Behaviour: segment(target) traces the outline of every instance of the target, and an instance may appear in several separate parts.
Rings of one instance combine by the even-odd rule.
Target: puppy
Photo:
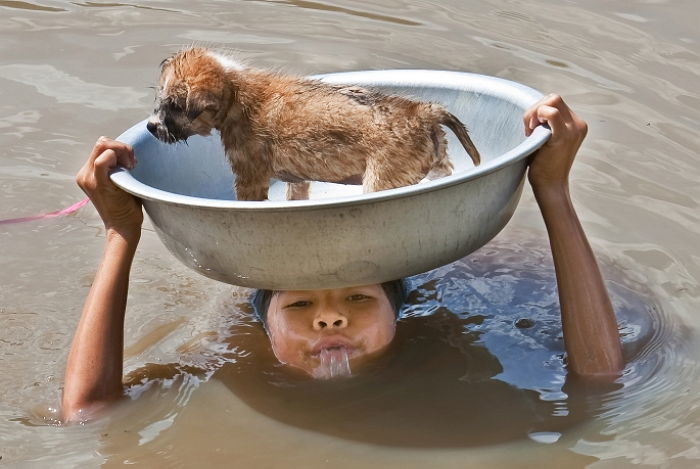
[[[161,141],[171,143],[184,140],[193,135],[209,135],[212,129],[219,129],[228,159],[236,176],[235,189],[238,200],[266,200],[271,177],[288,182],[287,199],[308,199],[308,181],[361,184],[365,193],[419,183],[426,175],[429,179],[450,175],[454,167],[447,156],[447,142],[441,124],[453,130],[476,166],[480,161],[480,156],[462,123],[442,106],[384,94],[355,86],[332,85],[315,80],[298,78],[245,67],[230,58],[204,48],[191,48],[177,53],[161,64],[160,86],[155,109],[147,124],[148,130]]]

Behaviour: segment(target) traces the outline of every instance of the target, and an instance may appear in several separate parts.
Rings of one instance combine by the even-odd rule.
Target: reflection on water
[[[602,411],[601,402],[609,403],[610,396],[627,381],[592,390],[591,383],[567,379],[563,361],[563,346],[551,268],[547,263],[547,249],[535,241],[516,245],[495,243],[465,260],[409,280],[413,287],[390,352],[350,381],[319,382],[290,374],[271,357],[259,326],[238,322],[229,339],[245,357],[238,356],[234,366],[224,366],[214,374],[241,399],[262,414],[294,426],[339,437],[381,445],[415,447],[469,447],[499,443],[535,434],[535,439],[564,431]],[[648,307],[648,300],[617,284],[613,289],[628,359],[635,364],[640,351],[651,349],[652,322],[659,319]],[[525,272],[502,259],[530,266]]]
[[[91,207],[69,217],[0,228],[0,363],[5,379],[0,382],[0,453],[3,463],[26,462],[28,466],[109,467],[126,463],[188,467],[204,463],[262,467],[545,467],[695,467],[700,457],[698,302],[700,291],[697,234],[700,229],[697,142],[699,57],[695,1],[625,3],[596,0],[556,3],[536,1],[355,2],[293,1],[28,2],[0,0],[0,149],[0,220],[56,210],[83,198],[72,179],[97,135],[116,135],[148,114],[158,61],[179,46],[200,43],[234,49],[252,63],[307,74],[355,69],[428,68],[474,71],[522,82],[540,90],[561,92],[590,124],[590,132],[573,173],[572,195],[606,273],[619,316],[628,365],[617,389],[592,390],[565,377],[555,291],[540,218],[528,193],[506,232],[470,259],[413,279],[413,293],[393,353],[362,377],[321,383],[300,381],[265,359],[260,328],[246,321],[245,291],[230,303],[230,289],[197,276],[173,261],[147,226],[134,268],[127,326],[126,365],[133,381],[151,380],[130,388],[131,398],[107,418],[83,427],[51,427],[70,338],[102,246],[102,225]]]
[[[171,460],[190,457],[175,448],[163,453],[162,447],[182,432],[189,433],[200,417],[201,394],[228,389],[222,403],[248,406],[248,411],[314,434],[394,448],[476,448],[528,438],[537,443],[554,444],[600,416],[619,411],[632,394],[637,406],[649,397],[641,392],[648,382],[658,379],[659,370],[647,362],[649,355],[659,360],[667,344],[682,340],[670,318],[664,318],[652,301],[640,293],[645,289],[617,275],[618,282],[611,285],[629,366],[620,382],[596,388],[592,383],[567,378],[552,269],[545,244],[527,239],[526,231],[518,235],[522,242],[497,241],[467,259],[408,280],[411,290],[390,351],[351,379],[315,381],[276,362],[261,325],[252,317],[246,291],[223,292],[207,333],[198,334],[178,347],[177,363],[149,363],[133,370],[128,375],[130,400],[114,411],[108,422],[100,421],[100,451],[111,463],[164,464]],[[257,433],[258,422],[237,422],[237,412],[207,422],[208,432],[226,432],[233,421],[237,432]],[[176,330],[170,326],[156,328],[151,334],[150,343],[161,343]],[[145,343],[130,347],[132,353],[142,353]]]

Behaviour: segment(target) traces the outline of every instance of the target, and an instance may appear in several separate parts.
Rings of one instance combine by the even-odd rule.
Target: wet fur
[[[287,199],[308,199],[308,180],[342,183],[362,183],[364,193],[415,184],[425,177],[434,178],[452,174],[453,167],[447,155],[447,141],[441,125],[447,126],[456,134],[476,165],[481,160],[462,123],[442,106],[384,94],[355,86],[332,85],[313,80],[288,76],[241,66],[231,59],[202,48],[191,48],[180,52],[163,62],[156,108],[147,127],[160,140],[170,143],[183,140],[194,134],[208,135],[212,129],[218,129],[236,178],[235,189],[238,200],[266,200],[271,177],[289,182]]]

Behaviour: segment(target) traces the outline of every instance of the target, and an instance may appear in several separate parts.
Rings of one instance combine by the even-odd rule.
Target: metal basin
[[[450,157],[455,165],[454,175],[439,180],[363,195],[360,187],[312,182],[310,201],[284,201],[284,182],[272,181],[269,202],[236,201],[233,189],[234,178],[218,136],[190,138],[186,144],[165,145],[151,136],[142,121],[117,138],[134,146],[139,165],[133,170],[118,169],[111,178],[121,188],[141,198],[161,240],[180,261],[207,277],[236,285],[273,289],[317,289],[381,282],[423,272],[461,258],[485,244],[505,226],[516,208],[522,189],[528,156],[550,138],[548,129],[540,127],[525,139],[521,114],[543,95],[523,85],[492,77],[458,72],[418,70],[388,70],[329,74],[317,77],[329,82],[355,84],[441,103],[465,123],[483,159],[476,169],[454,136],[448,131]]]

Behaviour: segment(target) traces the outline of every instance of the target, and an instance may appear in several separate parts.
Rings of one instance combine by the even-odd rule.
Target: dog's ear
[[[171,63],[174,57],[174,55],[171,55],[163,60],[160,64],[161,73],[164,69],[165,69],[165,67]]]
[[[190,120],[194,120],[201,114],[206,111],[216,114],[218,113],[218,101],[212,96],[205,93],[188,93],[185,112],[187,116]]]

